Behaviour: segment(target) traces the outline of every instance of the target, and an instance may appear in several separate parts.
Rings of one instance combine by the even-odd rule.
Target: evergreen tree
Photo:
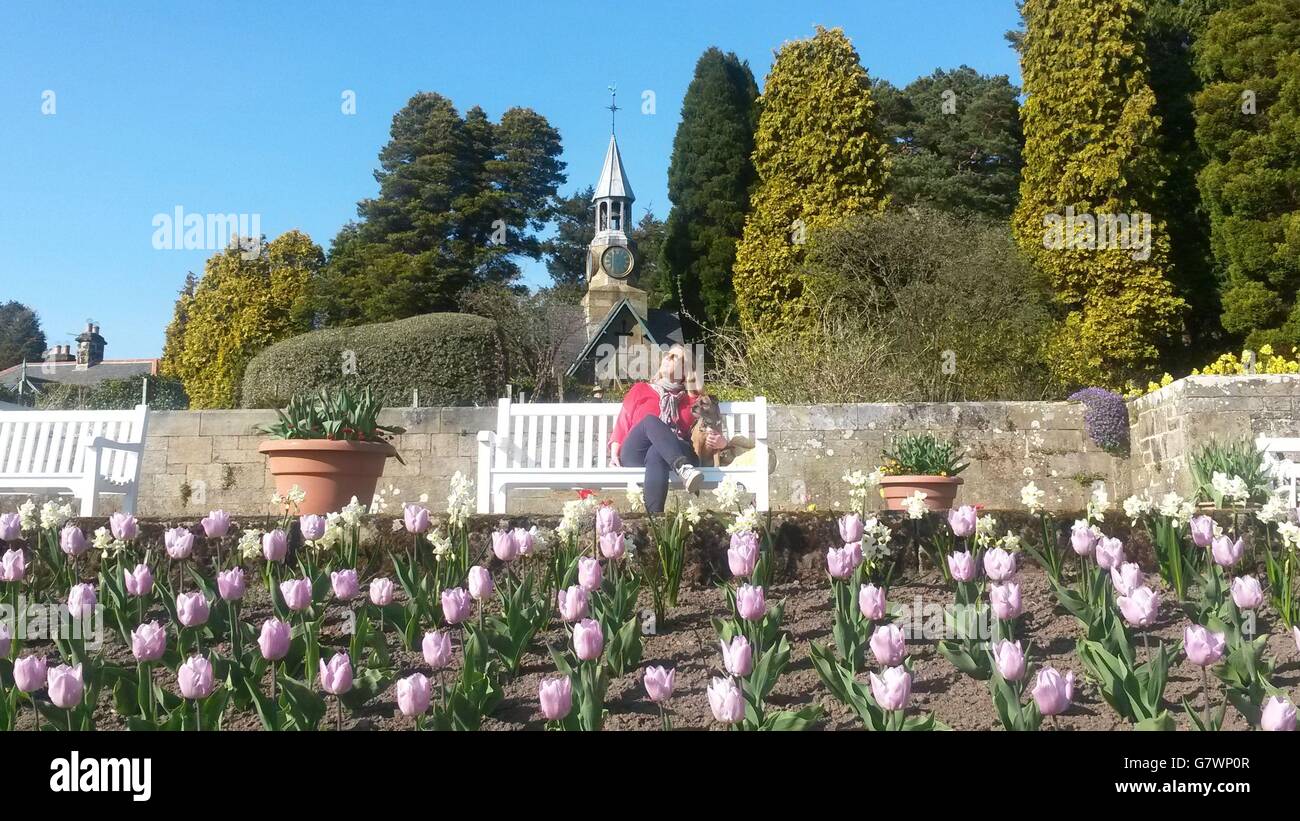
[[[186,275],[183,287],[179,292],[174,307],[173,317],[166,328],[160,367],[163,376],[176,377],[174,370],[177,366],[183,349],[185,331],[190,307],[197,289],[199,278],[190,270]]]
[[[636,265],[633,276],[636,286],[646,290],[648,307],[653,308],[675,309],[679,307],[675,300],[675,293],[672,280],[664,260],[663,250],[665,246],[666,223],[655,216],[652,211],[647,210],[630,231],[630,239],[637,244]]]
[[[808,234],[853,214],[884,209],[888,150],[883,141],[869,79],[854,48],[841,30],[818,28],[814,38],[786,43],[777,53],[760,99],[754,158],[758,180],[736,256],[733,278],[740,321],[749,329],[766,334],[798,329],[815,311],[815,296],[806,293],[801,268]]]
[[[753,162],[757,86],[747,63],[712,46],[699,59],[682,104],[682,118],[676,133],[668,175],[668,192],[673,205],[667,221],[663,251],[664,282],[656,286],[665,304],[684,305],[688,327],[692,318],[717,326],[734,320],[735,295],[732,285],[732,271],[755,177]]]
[[[592,202],[594,187],[588,186],[568,196],[556,196],[552,210],[552,217],[555,228],[553,236],[544,243],[544,253],[548,272],[557,286],[586,286],[586,263],[590,243],[594,236],[594,224]]]
[[[1158,364],[1162,350],[1178,335],[1183,304],[1166,277],[1170,245],[1158,198],[1164,171],[1158,143],[1159,123],[1145,61],[1143,3],[1139,0],[1025,0],[1023,11],[1026,27],[1019,45],[1026,101],[1021,110],[1026,141],[1019,203],[1012,224],[1020,248],[1047,274],[1066,315],[1060,332],[1050,345],[1049,358],[1062,383],[1117,386],[1150,373]],[[1087,220],[1114,220],[1122,215],[1137,215],[1132,231],[1114,231],[1103,243],[1087,231]],[[1149,243],[1140,230],[1144,214],[1150,221]],[[1081,219],[1072,225],[1063,222],[1070,213]]]
[[[46,338],[37,315],[32,309],[21,303],[12,300],[0,305],[0,369],[4,369],[25,361],[40,361],[46,348]]]

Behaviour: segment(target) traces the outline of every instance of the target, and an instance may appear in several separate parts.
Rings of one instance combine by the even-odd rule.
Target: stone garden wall
[[[1086,438],[1083,406],[1066,402],[1018,402],[770,406],[769,441],[776,462],[772,486],[772,507],[787,510],[836,507],[846,499],[841,478],[848,469],[873,469],[885,444],[898,433],[928,430],[942,436],[957,435],[972,459],[959,498],[1003,509],[1019,507],[1019,490],[1030,479],[1047,492],[1045,503],[1054,510],[1082,510],[1094,484],[1103,480],[1113,501],[1141,488],[1187,490],[1186,459],[1189,448],[1212,435],[1222,438],[1247,434],[1300,435],[1300,376],[1191,377],[1130,403],[1131,455],[1109,455]],[[274,485],[260,453],[254,426],[274,420],[273,411],[160,411],[151,414],[143,464],[139,513],[145,516],[190,516],[218,507],[246,513],[265,511]],[[390,409],[384,421],[408,429],[396,442],[405,464],[390,459],[385,478],[407,501],[427,492],[437,507],[455,471],[475,476],[476,431],[494,427],[495,407]],[[510,512],[554,512],[561,496],[545,492],[511,494]]]

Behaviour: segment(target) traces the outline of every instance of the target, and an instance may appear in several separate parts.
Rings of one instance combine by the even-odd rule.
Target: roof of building
[[[104,360],[90,367],[79,368],[76,362],[27,362],[25,372],[28,381],[38,387],[47,383],[58,383],[84,385],[92,385],[108,379],[119,379],[158,374],[159,359],[131,359],[127,360]],[[24,372],[22,363],[0,371],[0,384],[9,386],[17,385]]]
[[[606,337],[612,325],[619,316],[626,313],[638,324],[651,344],[658,345],[667,345],[683,341],[683,337],[680,320],[676,314],[670,311],[655,309],[650,309],[646,318],[641,317],[628,299],[623,299],[612,308],[587,342],[573,359],[567,372],[570,376],[576,373],[581,365],[594,354],[596,349]]]
[[[611,133],[611,137],[600,176],[594,190],[593,201],[609,197],[621,197],[633,202],[635,197],[623,167],[623,164],[615,137]]]

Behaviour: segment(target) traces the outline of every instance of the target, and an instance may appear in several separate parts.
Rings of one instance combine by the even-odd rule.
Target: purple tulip
[[[730,675],[743,677],[749,675],[753,668],[752,662],[753,658],[752,650],[746,638],[742,636],[734,636],[730,643],[724,641],[720,642],[724,668]]]
[[[1295,626],[1297,627],[1293,627],[1293,637],[1297,647],[1297,651],[1300,652],[1300,626]]]
[[[745,584],[740,586],[735,593],[736,607],[741,618],[751,621],[761,620],[766,614],[765,594],[762,587]]]
[[[652,666],[645,669],[643,679],[643,683],[648,696],[653,703],[662,703],[670,699],[673,693],[675,673],[675,669],[667,669],[662,666]]]
[[[323,537],[326,530],[327,520],[323,516],[312,514],[300,516],[299,524],[302,537],[305,541],[314,542]]]
[[[545,719],[549,721],[559,721],[566,717],[572,709],[572,685],[567,675],[542,679],[539,683],[538,696],[541,711]]]
[[[575,585],[557,593],[557,604],[561,619],[567,623],[575,622],[586,617],[588,612],[588,598],[586,590],[580,586]]]
[[[1078,521],[1071,529],[1071,547],[1078,556],[1091,556],[1098,540],[1095,532],[1087,521]]]
[[[977,571],[976,563],[972,554],[966,551],[950,553],[947,557],[948,568],[955,581],[966,583],[975,579]]]
[[[415,673],[398,681],[396,687],[396,698],[400,711],[407,716],[417,716],[426,713],[430,707],[432,694],[432,687],[428,678],[420,673]]]
[[[862,555],[860,543],[853,543],[840,548],[828,548],[826,559],[828,573],[832,578],[842,580],[847,579],[852,576],[861,560]]]
[[[423,657],[427,664],[435,671],[445,668],[450,663],[452,656],[452,644],[450,634],[446,631],[438,630],[426,632],[422,644]]]
[[[504,562],[509,562],[514,560],[518,556],[518,551],[510,532],[497,530],[492,533],[492,549],[495,556],[500,560]]]
[[[891,666],[884,670],[882,675],[878,675],[874,672],[870,673],[870,684],[873,697],[882,709],[888,711],[897,711],[905,709],[910,699],[912,681],[910,673],[903,666]]]
[[[209,603],[201,592],[195,591],[188,593],[181,593],[176,598],[176,608],[178,620],[184,627],[196,627],[207,623],[210,613]]]
[[[1129,561],[1119,566],[1112,566],[1110,571],[1113,585],[1119,594],[1125,596],[1129,595],[1144,583],[1145,576],[1138,565]]]
[[[445,622],[450,625],[456,625],[468,618],[472,609],[472,600],[468,592],[462,588],[457,587],[445,590],[441,594],[441,605]]]
[[[152,590],[154,582],[150,568],[145,564],[140,563],[133,570],[123,569],[124,583],[127,594],[134,597],[141,597],[149,595]]]
[[[73,586],[69,592],[67,606],[70,614],[75,618],[82,618],[91,614],[97,603],[97,598],[94,586],[90,584],[82,583]]]
[[[1266,702],[1262,710],[1260,726],[1263,731],[1294,731],[1296,727],[1296,711],[1294,707],[1287,699],[1272,695]]]
[[[21,518],[19,514],[15,513],[0,514],[0,541],[7,542],[12,542],[18,540],[21,536]]]
[[[331,572],[331,586],[335,597],[341,601],[346,601],[355,597],[359,591],[359,581],[355,569],[345,569]]]
[[[992,652],[999,675],[1005,680],[1013,682],[1019,681],[1024,675],[1026,671],[1026,658],[1019,641],[1014,642],[1004,639],[992,645]]]
[[[1000,583],[1011,579],[1016,571],[1016,560],[1015,555],[999,547],[994,547],[985,553],[983,559],[983,566],[986,574],[991,581]]]
[[[25,555],[23,549],[8,549],[0,559],[0,581],[9,582],[21,581],[25,576]]]
[[[393,601],[395,593],[395,587],[393,582],[389,579],[385,577],[379,577],[372,580],[369,585],[369,596],[372,603],[380,607],[384,607],[388,605]]]
[[[429,511],[420,505],[405,504],[403,510],[403,522],[408,533],[417,534],[423,534],[430,528],[431,522]]]
[[[246,592],[246,580],[242,568],[237,567],[218,573],[217,578],[218,591],[221,598],[228,602],[241,600]]]
[[[322,688],[328,695],[341,696],[351,690],[353,682],[353,672],[350,660],[347,654],[341,652],[336,654],[327,662],[323,659],[319,659],[319,676]]]
[[[213,668],[207,658],[199,655],[192,655],[177,670],[178,685],[182,696],[187,699],[194,700],[207,698],[215,689],[215,680]]]
[[[1259,582],[1254,576],[1246,575],[1234,579],[1231,586],[1231,596],[1237,607],[1242,610],[1254,610],[1261,606],[1264,600],[1264,596]]]
[[[231,517],[223,510],[216,510],[211,512],[199,522],[202,527],[207,538],[224,538],[228,533],[231,526]]]
[[[617,510],[610,504],[601,504],[596,513],[596,530],[598,535],[603,536],[620,533],[622,529],[622,522]]]
[[[841,517],[838,521],[838,525],[841,541],[845,543],[861,542],[864,532],[864,526],[860,515],[856,513],[850,513]]]
[[[490,572],[484,567],[477,565],[469,570],[468,577],[468,587],[471,597],[479,602],[491,597],[494,589],[494,583]]]
[[[594,592],[601,587],[603,579],[603,572],[600,562],[593,558],[584,556],[579,558],[578,573],[578,580],[581,587],[589,592]]]
[[[131,632],[131,642],[132,654],[138,662],[150,662],[155,661],[162,657],[166,647],[166,630],[156,621],[152,621],[139,626]]]
[[[1221,536],[1213,539],[1212,546],[1212,554],[1214,562],[1222,567],[1227,568],[1234,566],[1241,560],[1244,552],[1244,545],[1241,539],[1233,540],[1226,536]]]
[[[76,525],[67,524],[60,533],[60,548],[65,554],[74,557],[80,556],[89,546],[83,532]]]
[[[291,611],[298,612],[305,610],[312,605],[312,586],[310,580],[302,578],[300,579],[288,579],[279,583],[280,591],[286,605]]]
[[[263,622],[258,641],[259,648],[263,658],[269,661],[277,661],[284,658],[290,648],[291,632],[291,627],[285,622],[272,618]]]
[[[1135,589],[1130,595],[1118,597],[1117,603],[1122,614],[1127,622],[1133,627],[1146,627],[1151,625],[1157,616],[1160,602],[1158,594],[1145,585]]]
[[[600,657],[604,644],[603,629],[599,622],[591,619],[583,619],[575,624],[573,630],[573,642],[575,653],[580,660],[589,662]]]
[[[955,509],[951,509],[948,514],[948,522],[954,536],[961,538],[969,538],[975,531],[978,519],[978,512],[974,506],[964,505]]]
[[[881,621],[886,615],[886,595],[884,589],[878,588],[871,584],[860,587],[858,601],[860,610],[864,618],[870,621]]]
[[[601,535],[599,539],[600,550],[603,556],[608,559],[617,559],[622,557],[625,552],[625,537],[622,531],[618,532]]]
[[[279,528],[263,534],[262,539],[263,556],[267,562],[284,562],[287,552],[287,538],[284,532]]]
[[[752,531],[742,531],[731,535],[730,546],[728,550],[728,565],[733,576],[739,578],[749,577],[754,571],[759,555],[758,535]]]
[[[1104,570],[1109,570],[1113,567],[1123,564],[1126,559],[1123,544],[1118,538],[1102,537],[1096,545],[1096,559],[1099,566]]]
[[[534,532],[517,526],[511,533],[511,540],[517,554],[521,556],[527,556],[532,553],[535,542]]]
[[[165,531],[164,536],[165,551],[171,560],[185,560],[191,556],[194,543],[194,536],[187,528],[177,527]]]
[[[46,684],[47,672],[47,664],[44,657],[34,656],[25,656],[15,660],[13,670],[15,684],[20,691],[29,694],[38,690]]]
[[[82,665],[78,664],[71,667],[63,665],[47,670],[46,684],[50,700],[57,706],[63,709],[70,709],[76,706],[81,702],[84,691],[84,682],[82,674]]]
[[[1190,532],[1194,543],[1200,547],[1209,547],[1213,542],[1215,535],[1215,524],[1212,518],[1204,514],[1193,518],[1190,523]]]
[[[887,624],[876,627],[869,640],[869,645],[873,656],[878,664],[887,668],[901,664],[906,654],[906,644],[903,632],[897,625]]]
[[[123,541],[132,541],[139,536],[139,527],[136,519],[133,515],[119,512],[111,515],[109,519],[110,529],[114,538]]]
[[[1074,677],[1072,671],[1068,671],[1063,678],[1058,671],[1049,666],[1038,671],[1032,696],[1042,716],[1054,716],[1062,713],[1069,708],[1072,702]]]
[[[998,618],[1004,620],[1014,619],[1022,613],[1022,604],[1019,584],[1015,582],[1007,582],[1002,584],[995,584],[989,587],[989,596],[991,607]]]
[[[1184,648],[1188,658],[1192,663],[1202,667],[1208,667],[1220,661],[1224,653],[1226,645],[1224,633],[1212,632],[1200,625],[1190,625],[1185,629]]]
[[[714,677],[707,691],[708,700],[715,719],[724,724],[735,724],[743,719],[745,710],[745,703],[744,698],[740,690],[731,678]]]

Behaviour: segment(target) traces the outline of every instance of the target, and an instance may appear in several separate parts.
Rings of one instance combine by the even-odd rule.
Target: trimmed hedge
[[[390,322],[314,331],[277,342],[257,354],[246,367],[241,394],[241,405],[246,408],[281,408],[295,395],[315,391],[322,387],[349,384],[370,387],[385,406],[410,407],[413,389],[418,389],[420,406],[474,405],[492,402],[502,394],[505,381],[504,357],[496,323],[483,317],[456,313],[433,313]],[[346,352],[355,353],[355,368],[350,368],[351,358]]]
[[[189,399],[180,380],[165,377],[147,376],[103,380],[93,385],[54,384],[47,387],[37,401],[37,406],[44,410],[120,410],[131,409],[140,403],[142,396],[142,379],[149,380],[148,401],[151,410],[183,410],[189,408]]]

